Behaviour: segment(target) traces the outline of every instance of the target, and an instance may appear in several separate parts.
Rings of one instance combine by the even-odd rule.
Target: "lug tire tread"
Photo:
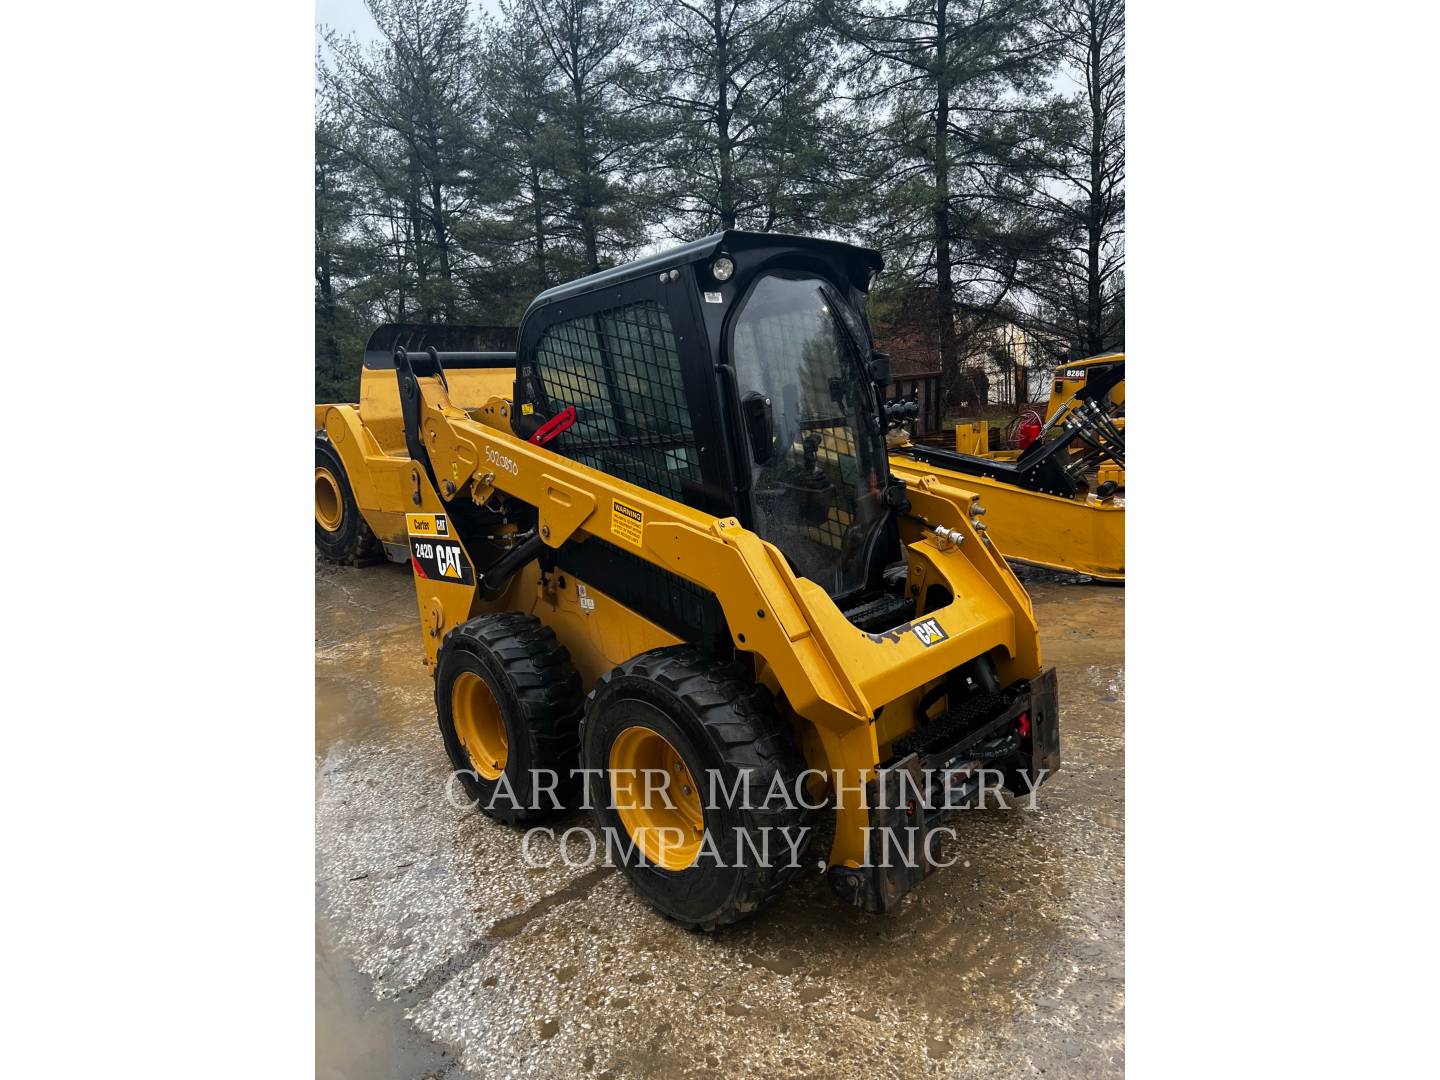
[[[360,567],[387,561],[383,546],[369,526],[359,509],[339,454],[334,448],[326,432],[321,430],[316,433],[317,449],[323,449],[334,458],[334,464],[339,466],[337,478],[342,483],[342,496],[346,513],[354,513],[357,525],[354,539],[344,552],[334,556],[316,548],[320,557],[333,564]]]
[[[581,683],[567,648],[559,642],[553,630],[535,616],[515,611],[482,614],[450,630],[441,645],[442,650],[460,648],[491,656],[499,665],[521,710],[521,718],[532,744],[531,759],[542,768],[552,768],[560,775],[556,795],[568,807],[578,793],[579,730],[584,701]],[[489,816],[509,825],[546,816],[554,811],[495,807]],[[440,689],[437,683],[437,709]]]
[[[742,661],[716,658],[692,645],[678,645],[639,654],[601,676],[586,699],[587,722],[597,699],[610,687],[624,678],[638,677],[666,689],[702,725],[727,766],[751,772],[752,791],[764,794],[779,774],[790,793],[806,766],[767,688],[756,683]],[[804,850],[794,864],[749,868],[750,875],[725,910],[712,919],[694,922],[664,913],[685,929],[711,931],[744,919],[775,902],[805,865]],[[745,810],[749,828],[812,826],[806,841],[813,840],[815,811],[794,807],[761,805]]]

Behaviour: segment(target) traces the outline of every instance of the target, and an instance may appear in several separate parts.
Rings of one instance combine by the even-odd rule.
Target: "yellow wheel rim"
[[[498,701],[487,683],[472,671],[461,671],[452,686],[451,697],[452,717],[456,733],[475,771],[485,779],[496,780],[501,776],[508,760],[508,734]]]
[[[616,738],[609,751],[610,780],[615,807],[622,824],[647,861],[671,871],[683,870],[696,862],[704,836],[704,816],[700,790],[684,760],[668,740],[652,729],[637,726],[624,729]]]
[[[315,514],[317,523],[327,532],[337,532],[342,522],[344,513],[344,505],[339,482],[329,470],[324,468],[315,468]]]

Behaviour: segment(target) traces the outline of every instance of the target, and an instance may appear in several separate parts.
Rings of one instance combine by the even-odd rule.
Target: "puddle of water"
[[[358,569],[323,566],[316,571],[316,625],[315,742],[317,760],[341,743],[384,743],[396,733],[396,726],[410,710],[396,710],[396,702],[422,701],[429,693],[429,680],[421,664],[413,588],[408,570],[377,567]],[[418,1030],[406,1016],[406,1005],[391,998],[379,998],[372,980],[360,971],[336,941],[325,917],[316,912],[316,1080],[420,1080],[426,1078],[453,1080],[468,1076],[449,1053]]]
[[[433,693],[433,684],[425,670],[412,581],[407,568],[386,566],[351,568],[325,566],[316,576],[316,755],[322,757],[339,742],[379,742],[392,732],[397,721],[408,717],[413,710],[395,706],[412,703],[422,711]]]
[[[316,697],[316,753],[322,754],[342,738],[363,738],[367,735],[379,733],[383,727],[377,694],[372,689],[341,678],[317,674],[315,691]]]
[[[1058,666],[1106,664],[1123,667],[1125,626],[1123,586],[1089,585],[1049,581],[1025,581],[1026,588],[1032,599],[1040,632],[1043,659],[1046,664]]]
[[[554,892],[549,894],[522,912],[500,920],[491,926],[484,936],[488,941],[496,941],[515,937],[532,921],[552,908],[585,895],[604,877],[611,872],[609,867],[601,866],[588,871]]]
[[[392,1080],[430,1078],[453,1080],[466,1076],[447,1052],[413,1028],[399,1002],[377,999],[369,980],[363,977],[334,945],[323,919],[317,919],[316,942],[316,1080]]]
[[[1124,832],[1124,819],[1117,815],[1102,811],[1096,811],[1092,816],[1097,823],[1114,830]]]

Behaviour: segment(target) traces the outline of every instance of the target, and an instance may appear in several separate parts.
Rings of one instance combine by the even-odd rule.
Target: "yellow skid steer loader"
[[[947,815],[1004,787],[1026,798],[1060,766],[1056,678],[1042,663],[1031,602],[973,512],[977,496],[957,478],[889,467],[883,399],[889,363],[873,349],[863,302],[881,261],[877,252],[826,240],[729,231],[548,290],[528,307],[513,355],[453,347],[465,328],[386,327],[366,359],[360,404],[317,406],[316,525],[320,554],[344,562],[388,555],[410,561],[443,744],[466,790],[483,811],[504,822],[529,822],[583,801],[630,882],[657,910],[691,928],[713,929],[751,914],[779,895],[804,863],[805,841],[833,818],[826,873],[837,896],[868,911],[887,911],[936,867]]]

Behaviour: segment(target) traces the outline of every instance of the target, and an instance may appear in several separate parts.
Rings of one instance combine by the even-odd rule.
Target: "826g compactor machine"
[[[442,739],[461,782],[482,809],[503,822],[524,822],[582,795],[631,883],[657,909],[687,926],[709,929],[744,918],[778,896],[802,864],[800,840],[833,815],[826,876],[843,901],[885,912],[936,867],[943,816],[1002,785],[1026,797],[1060,766],[1055,672],[1043,667],[1030,600],[987,535],[972,491],[917,470],[902,481],[888,467],[882,395],[889,362],[873,350],[863,300],[882,262],[876,252],[831,241],[730,231],[548,290],[527,309],[514,355],[444,348],[446,328],[385,327],[367,357],[360,405],[317,405],[316,523],[320,553],[345,562],[385,553],[411,562]]]

